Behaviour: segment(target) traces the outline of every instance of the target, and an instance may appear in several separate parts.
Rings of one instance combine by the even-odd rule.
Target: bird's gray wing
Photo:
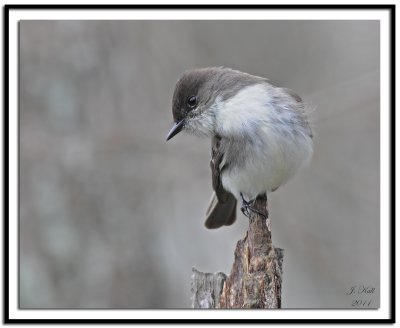
[[[206,212],[206,217],[205,226],[209,229],[213,229],[218,228],[224,225],[230,225],[234,223],[236,219],[236,198],[229,192],[224,189],[221,182],[221,172],[226,167],[221,167],[221,163],[223,158],[223,154],[220,148],[220,144],[221,138],[218,136],[214,136],[212,140],[212,156],[210,164],[212,175],[212,184],[214,191],[210,203]]]

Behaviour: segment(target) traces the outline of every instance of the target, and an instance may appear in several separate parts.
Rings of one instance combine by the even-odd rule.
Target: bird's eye
[[[197,104],[197,97],[195,96],[190,96],[187,101],[187,103],[190,108],[194,108]]]

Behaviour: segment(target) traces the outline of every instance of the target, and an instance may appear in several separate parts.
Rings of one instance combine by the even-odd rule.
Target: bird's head
[[[222,109],[226,109],[230,100],[240,91],[247,87],[252,85],[265,83],[267,79],[224,67],[208,67],[210,68],[195,69],[186,71],[180,78],[176,84],[172,102],[172,111],[175,124],[167,135],[167,141],[183,130],[199,136],[213,136],[217,131],[217,120],[221,121],[218,114]],[[247,101],[245,98],[241,101]]]
[[[215,68],[208,68],[204,69],[197,69],[186,71],[180,78],[176,84],[172,102],[172,109],[174,125],[167,136],[167,141],[178,133],[183,130],[199,136],[211,136],[213,132],[215,123],[215,106],[219,89],[217,83],[219,77],[221,73],[221,69]]]

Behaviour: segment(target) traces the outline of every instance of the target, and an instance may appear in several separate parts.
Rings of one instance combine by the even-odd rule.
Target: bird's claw
[[[246,201],[244,198],[242,193],[240,193],[242,199],[242,203],[241,210],[243,214],[247,217],[249,217],[251,212],[255,213],[261,216],[266,220],[268,217],[268,215],[266,215],[260,211],[251,207],[251,201]]]

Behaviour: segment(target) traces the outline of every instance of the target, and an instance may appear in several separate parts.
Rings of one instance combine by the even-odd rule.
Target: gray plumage
[[[175,124],[168,135],[167,140],[183,130],[196,135],[211,137],[212,141],[211,168],[214,192],[206,213],[206,227],[210,229],[232,224],[236,218],[236,208],[237,200],[242,193],[251,200],[260,194],[275,190],[293,176],[297,170],[310,160],[312,153],[312,134],[301,98],[291,90],[273,85],[268,79],[221,67],[214,67],[186,71],[177,82],[173,96],[172,109]]]

